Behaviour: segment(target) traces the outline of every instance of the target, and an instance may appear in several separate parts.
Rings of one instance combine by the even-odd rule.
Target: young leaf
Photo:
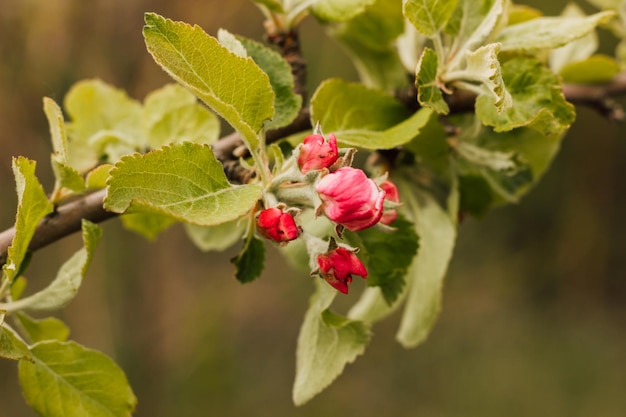
[[[618,63],[614,58],[604,55],[594,55],[584,60],[568,64],[561,68],[560,74],[564,82],[569,83],[590,84],[608,82],[614,78],[620,72],[620,67]]]
[[[495,97],[486,95],[482,95],[477,98],[475,106],[477,115],[483,124],[494,127],[495,132],[504,132],[523,126],[531,126],[546,135],[556,134],[568,128],[574,120],[575,116],[574,107],[566,101],[562,93],[560,83],[557,76],[534,59],[520,57],[509,60],[502,65],[502,76],[513,101],[513,106],[500,114],[495,106]]]
[[[0,325],[0,358],[15,360],[31,360],[31,355],[27,345],[14,333],[14,331],[3,325]]]
[[[253,281],[260,276],[264,268],[265,252],[265,246],[263,241],[252,236],[250,236],[247,240],[245,245],[240,254],[230,261],[236,266],[236,277],[239,282],[244,283],[248,283]]]
[[[36,163],[23,157],[13,158],[13,170],[15,178],[18,200],[15,228],[15,233],[11,245],[8,249],[7,260],[3,267],[2,281],[13,282],[19,272],[27,252],[30,241],[40,220],[53,211],[53,205],[49,201],[43,188],[35,175]]]
[[[265,121],[271,119],[274,114],[274,94],[267,76],[252,59],[239,57],[220,44],[218,40],[208,35],[198,26],[191,26],[182,22],[175,22],[153,13],[145,13],[145,25],[143,31],[146,45],[156,62],[177,81],[188,88],[237,130],[241,133],[251,150],[255,150],[259,145],[257,134],[261,129]]]
[[[78,171],[66,164],[58,161],[53,156],[52,163],[52,167],[57,183],[56,188],[65,188],[78,193],[83,192],[86,188],[85,181]]]
[[[502,51],[510,51],[527,53],[545,49],[557,48],[586,35],[595,29],[597,25],[608,22],[616,14],[610,10],[583,17],[542,17],[507,27],[502,31],[496,40],[502,44]]]
[[[219,137],[220,129],[218,117],[198,102],[196,96],[180,85],[170,84],[149,94],[144,101],[143,112],[143,124],[149,146],[154,149],[169,144],[187,142],[206,144],[214,143]]]
[[[154,239],[162,232],[177,222],[176,220],[168,216],[151,213],[132,213],[121,216],[121,220],[125,228],[141,235],[150,240]]]
[[[429,37],[433,37],[439,33],[446,25],[451,17],[459,0],[403,0],[403,12],[405,16],[415,27],[419,32]]]
[[[47,118],[49,126],[53,150],[53,159],[55,159],[62,163],[67,163],[67,138],[64,119],[61,109],[53,99],[44,96],[43,102],[44,112]]]
[[[261,196],[262,188],[255,184],[235,186],[229,183],[221,165],[216,159],[211,148],[205,145],[185,143],[166,147],[143,155],[125,156],[111,172],[108,184],[108,192],[104,204],[107,209],[117,213],[146,212],[166,215],[181,221],[199,225],[216,225],[237,219],[249,211],[256,203]]]
[[[64,306],[74,298],[82,282],[96,246],[101,236],[101,231],[100,227],[84,219],[83,218],[82,225],[83,241],[84,247],[78,251],[66,262],[61,267],[55,279],[44,289],[30,296],[4,304],[0,304],[0,307],[8,312],[19,311],[23,309],[27,309],[33,311],[48,311],[57,309]]]
[[[310,300],[309,308],[305,316],[298,338],[296,356],[296,375],[293,390],[293,400],[296,405],[302,405],[319,393],[341,374],[346,364],[351,363],[364,352],[371,336],[368,326],[361,322],[347,319],[331,312],[328,308],[337,294],[336,290],[320,279],[316,279],[316,291]]]
[[[17,312],[16,317],[32,343],[47,340],[53,340],[66,341],[70,332],[69,328],[60,320],[54,317],[50,317],[43,319],[35,319],[22,312]]]
[[[186,233],[193,243],[202,251],[222,251],[230,247],[242,239],[245,229],[246,224],[241,218],[215,226],[199,226],[188,224],[184,225]]]
[[[420,249],[410,268],[406,278],[408,286],[404,311],[396,338],[406,348],[415,347],[427,337],[436,320],[440,309],[443,281],[452,253],[456,238],[456,206],[452,204],[447,211],[428,193],[420,190],[408,183],[398,182],[398,186],[409,211],[415,222],[416,230],[420,237]]]
[[[290,124],[298,114],[302,104],[302,96],[294,94],[294,81],[290,66],[284,58],[276,52],[257,42],[247,38],[241,37],[236,38],[241,42],[247,53],[255,62],[268,76],[275,95],[274,102],[274,108],[275,110],[273,119],[265,123],[265,129],[276,129]]]
[[[98,189],[102,189],[106,187],[106,182],[108,178],[113,165],[107,164],[103,164],[90,171],[89,172],[86,177],[85,182],[87,189],[93,190]]]
[[[432,109],[437,113],[447,115],[450,110],[448,104],[444,101],[438,80],[438,58],[436,53],[431,49],[426,46],[418,62],[416,73],[416,84],[418,91],[418,100],[421,105]]]
[[[40,415],[50,416],[130,417],[136,405],[136,399],[122,370],[107,356],[97,351],[88,349],[74,342],[47,341],[35,344],[31,349],[33,362],[22,360],[19,364],[19,380],[27,403]]]
[[[586,35],[559,48],[550,51],[549,60],[550,67],[554,72],[559,73],[563,67],[569,64],[586,60],[597,50],[599,44],[598,37],[595,31],[591,31]],[[581,18],[586,16],[584,10],[574,3],[569,3],[565,8],[561,15],[567,17],[576,17]]]
[[[323,21],[336,22],[344,22],[352,19],[360,14],[369,6],[374,3],[375,0],[314,0],[313,5],[311,9],[314,15],[319,19]]]

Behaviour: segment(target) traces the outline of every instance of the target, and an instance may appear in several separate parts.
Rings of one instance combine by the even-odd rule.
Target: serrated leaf
[[[168,216],[151,213],[132,213],[121,216],[121,220],[125,228],[141,235],[150,240],[155,239],[159,234],[167,229],[171,226],[176,223],[176,220]]]
[[[611,11],[605,11],[584,17],[542,17],[507,27],[502,31],[496,40],[502,44],[502,51],[522,52],[526,53],[540,50],[557,48],[586,35],[595,29],[597,25],[605,23],[616,14]]]
[[[187,235],[196,246],[203,251],[222,251],[230,247],[242,239],[245,229],[246,224],[241,218],[215,226],[199,226],[188,224],[184,225]]]
[[[242,283],[248,283],[253,281],[260,276],[264,268],[265,252],[265,246],[263,241],[252,236],[250,236],[247,240],[245,245],[239,255],[230,261],[236,266],[236,271],[235,275],[238,281]]]
[[[588,84],[608,82],[614,78],[620,71],[620,67],[617,61],[612,57],[604,55],[594,55],[585,60],[568,64],[563,67],[560,72],[563,82],[569,83]]]
[[[550,51],[549,60],[550,67],[554,72],[559,73],[563,67],[569,64],[585,60],[591,56],[597,49],[599,44],[598,37],[594,30],[585,35],[559,48]],[[582,18],[586,16],[585,12],[576,3],[569,3],[565,8],[561,15],[567,17],[575,17]]]
[[[251,58],[241,58],[220,44],[218,40],[208,35],[198,26],[191,26],[182,22],[175,22],[153,13],[146,13],[143,33],[148,50],[158,64],[176,80],[188,88],[221,116],[243,136],[250,150],[255,150],[259,145],[257,134],[261,129],[265,121],[271,119],[274,114],[273,104],[274,96],[268,77]]]
[[[338,292],[320,279],[316,279],[316,292],[312,297],[299,334],[296,355],[296,375],[293,390],[293,400],[296,405],[304,404],[324,389],[341,374],[346,364],[351,363],[363,352],[371,337],[368,326],[361,322],[347,319],[331,312],[328,308]]]
[[[288,125],[296,118],[302,105],[302,96],[294,94],[294,82],[291,67],[281,55],[265,46],[248,38],[238,37],[237,39],[241,42],[247,53],[268,76],[271,85],[275,95],[274,102],[274,116],[272,120],[268,121],[264,125],[266,129],[276,129]]]
[[[68,141],[68,165],[82,173],[94,167],[106,156],[108,161],[115,162],[119,156],[139,150],[144,149],[146,144],[141,125],[141,117],[142,111],[140,103],[128,97],[125,91],[113,87],[100,80],[93,79],[75,83],[65,97],[64,104],[71,121],[67,123]]]
[[[416,70],[416,86],[418,90],[418,100],[421,105],[432,109],[439,114],[447,115],[450,110],[448,105],[443,98],[438,79],[438,59],[436,53],[431,49],[426,46],[418,62]]]
[[[420,239],[420,249],[411,266],[406,278],[408,287],[405,306],[399,329],[396,335],[397,340],[406,348],[415,347],[426,339],[439,314],[441,303],[441,295],[443,287],[443,282],[456,240],[456,206],[449,207],[446,211],[429,193],[420,190],[410,184],[398,181],[398,187],[409,212],[411,213]]]
[[[385,232],[372,228],[361,231],[357,234],[359,241],[358,247],[363,250],[358,253],[364,261],[368,272],[367,285],[373,287],[379,287],[387,303],[391,306],[401,293],[405,285],[405,276],[408,268],[418,249],[418,238],[411,222],[400,216],[390,225],[397,230],[390,232]],[[348,232],[345,237],[350,239]]]
[[[59,188],[66,188],[72,191],[79,193],[86,189],[85,181],[79,172],[70,166],[53,159],[51,164]]]
[[[70,331],[66,324],[57,318],[51,317],[40,319],[33,318],[22,312],[18,312],[16,316],[31,342],[34,343],[46,340],[53,340],[64,341],[68,338]]]
[[[145,212],[166,215],[181,221],[204,226],[216,225],[237,219],[248,212],[261,197],[262,187],[256,184],[240,185],[236,186],[229,183],[222,166],[216,159],[211,148],[205,145],[185,143],[166,147],[143,155],[125,156],[110,173],[107,196],[104,203],[106,209],[118,213]]]
[[[79,250],[67,261],[60,268],[55,279],[44,289],[30,296],[4,304],[0,304],[0,308],[10,312],[18,311],[26,309],[32,311],[50,311],[63,307],[72,300],[78,291],[84,277],[102,233],[100,227],[84,219],[82,221],[82,230],[84,247]]]
[[[370,89],[360,84],[352,83],[336,79],[326,81],[319,87],[311,101],[312,112],[311,117],[314,124],[318,121],[325,132],[334,133],[341,145],[354,146],[369,149],[390,149],[408,142],[418,135],[420,130],[429,120],[431,113],[430,109],[421,109],[409,117],[405,108],[393,97],[379,90]]]
[[[23,157],[13,158],[12,163],[16,184],[18,203],[15,226],[15,234],[7,253],[7,260],[3,267],[2,281],[13,282],[19,272],[28,250],[29,245],[39,221],[55,209],[48,199],[44,190],[35,175],[36,162]]]
[[[453,13],[459,0],[403,0],[403,13],[408,20],[412,23],[419,32],[429,37],[433,37],[439,33],[447,24]]]
[[[512,59],[502,65],[502,76],[513,101],[512,107],[504,112],[499,113],[495,106],[495,100],[492,96],[482,95],[477,98],[475,106],[477,115],[483,124],[494,127],[495,132],[502,132],[525,126],[533,127],[545,135],[557,134],[568,128],[575,119],[575,111],[573,106],[565,100],[561,90],[560,82],[557,76],[534,59],[521,57]]]
[[[27,345],[21,340],[17,336],[14,331],[0,324],[0,358],[3,358],[13,360],[30,360],[31,355]]]
[[[169,144],[188,142],[207,144],[213,143],[218,140],[220,132],[220,126],[218,118],[209,110],[198,102],[196,96],[186,89],[176,84],[170,84],[149,94],[144,101],[143,114],[143,124],[149,146],[154,149]]]
[[[122,370],[107,356],[97,351],[88,349],[74,342],[47,341],[38,343],[31,348],[33,362],[21,361],[19,365],[19,380],[27,403],[39,414],[52,417],[71,416],[112,417],[131,416],[136,404],[136,399]]]
[[[323,21],[334,22],[344,22],[352,19],[360,14],[369,6],[374,3],[375,0],[314,0],[311,10],[317,18]]]

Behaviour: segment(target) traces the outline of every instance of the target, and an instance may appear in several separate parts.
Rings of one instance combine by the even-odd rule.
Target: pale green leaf
[[[375,2],[375,0],[314,0],[311,10],[313,14],[319,19],[323,21],[336,22],[344,22],[352,19],[362,13],[369,6]]]
[[[597,49],[599,44],[598,37],[594,30],[585,35],[563,46],[550,51],[549,60],[550,67],[554,72],[559,73],[563,67],[569,64],[585,60],[591,56]],[[569,3],[563,11],[561,15],[567,17],[585,18],[586,14],[576,3]]]
[[[26,343],[19,338],[13,330],[4,325],[0,325],[0,358],[15,360],[30,360],[31,356],[30,352]]]
[[[575,116],[574,107],[566,101],[562,93],[559,79],[556,75],[533,59],[520,57],[509,60],[502,67],[503,80],[513,100],[513,104],[511,108],[503,112],[498,112],[495,106],[495,100],[492,96],[482,95],[477,98],[475,106],[477,115],[483,124],[494,127],[495,132],[509,131],[518,127],[527,126],[533,127],[546,135],[556,134],[568,128],[574,120]]]
[[[150,240],[154,239],[162,232],[177,222],[171,217],[159,214],[149,213],[132,213],[121,216],[121,220],[125,228],[141,235]]]
[[[107,209],[116,213],[135,212],[147,212],[166,215],[181,221],[201,225],[216,225],[237,219],[248,212],[256,203],[261,196],[262,189],[259,185],[253,184],[236,186],[229,183],[221,165],[216,159],[211,148],[205,145],[183,143],[162,148],[144,155],[125,156],[110,173],[107,196],[104,203]]]
[[[438,316],[441,306],[441,295],[443,287],[443,282],[452,254],[456,238],[456,207],[452,204],[448,209],[444,209],[429,193],[420,190],[408,183],[398,182],[399,189],[407,208],[407,212],[411,212],[417,232],[420,237],[420,249],[410,268],[406,278],[408,287],[404,311],[396,338],[406,348],[415,347],[426,339]]]
[[[107,356],[97,351],[88,349],[74,342],[47,341],[38,343],[31,348],[33,362],[21,361],[19,365],[19,380],[27,403],[39,414],[48,417],[84,416],[95,417],[130,417],[136,405],[136,399],[122,370]]]
[[[141,117],[142,111],[140,103],[128,97],[125,91],[113,87],[100,80],[85,80],[75,84],[65,96],[64,105],[71,121],[67,124],[68,140],[68,165],[82,173],[94,167],[105,157],[109,161],[114,162],[119,156],[144,149],[146,144],[141,125]]]
[[[55,340],[64,341],[68,338],[70,331],[66,324],[57,318],[51,317],[40,319],[33,318],[22,312],[18,312],[16,316],[25,332],[32,343],[47,340]]]
[[[61,109],[53,99],[44,96],[43,103],[44,112],[48,121],[49,127],[53,150],[53,158],[62,163],[67,163],[67,138],[64,118]]]
[[[86,189],[85,181],[80,173],[75,169],[70,166],[58,161],[53,157],[51,164],[58,186],[59,187],[66,188],[72,191],[79,193]]]
[[[316,279],[316,292],[312,297],[299,334],[296,355],[296,375],[293,390],[293,400],[296,405],[304,404],[324,389],[341,374],[346,364],[351,363],[363,353],[371,335],[368,326],[361,322],[347,319],[331,312],[328,308],[336,295],[337,291],[321,279]]]
[[[468,52],[473,51],[485,43],[497,28],[505,14],[504,0],[484,0],[480,1],[472,0],[461,0],[455,12],[456,20],[453,16],[451,23],[459,29],[454,29],[447,27],[448,31],[452,30],[456,36],[454,44],[456,47],[451,55],[455,55],[449,67],[456,69],[459,59],[463,57],[463,52]]]
[[[551,49],[559,47],[587,35],[595,29],[597,25],[608,22],[615,14],[613,11],[606,11],[583,17],[542,17],[507,27],[501,32],[497,39],[502,45],[502,51],[529,52],[533,52],[544,49]]]
[[[215,226],[198,226],[190,224],[185,224],[184,226],[188,236],[195,245],[203,251],[222,251],[232,246],[236,243],[241,240],[245,230],[246,222],[241,218]]]
[[[294,81],[290,65],[280,54],[257,42],[243,37],[236,38],[241,42],[247,53],[255,62],[268,76],[275,95],[274,102],[274,108],[275,110],[273,119],[265,123],[265,129],[276,129],[290,124],[298,114],[302,104],[302,97],[294,93]]]
[[[278,0],[252,0],[259,5],[265,6],[266,7],[271,11],[278,13],[283,13],[284,11],[282,3],[282,1]]]
[[[154,149],[169,144],[188,142],[207,144],[213,143],[218,140],[220,132],[220,126],[218,118],[209,110],[198,102],[196,96],[178,84],[170,84],[149,94],[144,101],[143,114],[143,124],[149,146]]]
[[[96,246],[101,236],[101,230],[99,226],[84,219],[82,221],[82,230],[84,247],[79,250],[67,261],[60,268],[55,279],[45,288],[34,294],[24,298],[4,304],[0,304],[0,308],[10,312],[19,311],[24,309],[32,311],[48,311],[58,309],[64,306],[72,300],[78,291],[92,258]]]
[[[405,16],[415,27],[419,32],[429,37],[434,37],[446,26],[454,11],[457,4],[458,0],[403,0],[403,12]]]
[[[15,226],[15,234],[7,253],[7,260],[3,267],[2,281],[13,282],[19,272],[27,252],[30,242],[41,219],[53,211],[53,205],[49,201],[43,188],[35,175],[36,163],[23,157],[13,158],[13,172],[15,177],[18,201]]]
[[[245,58],[249,56],[246,49],[241,42],[237,37],[228,31],[222,28],[218,29],[217,37],[218,41],[231,52],[240,57]]]
[[[175,22],[153,13],[146,13],[145,18],[146,24],[143,31],[146,44],[155,61],[177,81],[187,87],[237,130],[241,133],[251,150],[255,150],[259,145],[258,133],[261,129],[265,121],[271,119],[274,114],[273,104],[274,96],[268,77],[251,58],[241,58],[220,44],[218,40],[208,35],[198,26],[191,26],[182,22]]]
[[[90,171],[89,172],[86,177],[85,182],[87,189],[93,190],[94,189],[101,189],[106,187],[106,182],[109,176],[110,171],[113,167],[113,165],[107,164],[103,164]]]
[[[444,101],[438,78],[438,59],[436,53],[431,49],[427,47],[424,50],[418,62],[416,70],[416,84],[418,91],[418,100],[421,105],[432,109],[439,114],[448,114],[450,110],[448,104]]]
[[[595,55],[584,60],[568,64],[561,68],[560,74],[564,82],[571,83],[588,84],[608,82],[614,78],[620,71],[620,67],[613,57],[602,55]]]
[[[543,16],[542,11],[532,7],[526,5],[514,4],[509,4],[508,9],[508,16],[507,25],[513,25],[524,22]]]
[[[260,277],[264,267],[265,255],[265,246],[263,241],[251,235],[247,239],[244,247],[238,256],[232,259],[231,262],[235,265],[236,269],[235,277],[241,283],[249,283]]]

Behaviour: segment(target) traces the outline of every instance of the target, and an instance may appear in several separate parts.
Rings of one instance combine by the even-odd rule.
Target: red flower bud
[[[344,167],[323,177],[318,183],[316,188],[323,202],[322,209],[327,217],[334,222],[342,225],[351,231],[358,231],[375,225],[380,219],[383,213],[383,205],[385,194],[372,179],[368,178],[362,170],[350,167]]]
[[[300,233],[300,229],[296,224],[292,215],[278,208],[274,207],[261,211],[257,219],[257,230],[266,238],[281,243],[290,241],[296,239]]]
[[[338,158],[338,150],[336,137],[330,133],[328,142],[325,141],[324,136],[318,134],[314,134],[306,137],[300,147],[300,151],[298,159],[298,165],[303,173],[313,170],[316,170],[329,167],[335,163]]]
[[[385,199],[396,203],[400,202],[398,189],[394,183],[388,180],[386,180],[380,184],[380,188],[385,191]],[[397,217],[397,211],[393,209],[384,210],[384,211],[380,221],[383,224],[388,225],[395,221]]]
[[[352,274],[358,275],[364,278],[367,278],[367,271],[365,267],[353,251],[341,247],[337,247],[324,254],[319,255],[317,259],[320,274],[329,284],[344,294],[348,294],[348,286],[352,281]]]

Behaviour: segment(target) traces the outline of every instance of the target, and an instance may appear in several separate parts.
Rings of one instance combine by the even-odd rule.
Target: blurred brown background
[[[518,205],[496,210],[481,221],[469,220],[461,226],[459,241],[447,280],[441,317],[426,345],[406,352],[393,339],[397,316],[374,327],[375,336],[367,352],[324,393],[305,406],[296,409],[291,402],[296,336],[313,287],[308,276],[291,271],[272,249],[267,270],[259,281],[245,286],[236,283],[227,260],[236,253],[203,254],[189,243],[178,226],[151,242],[122,230],[116,220],[104,224],[105,235],[79,296],[60,315],[71,327],[74,340],[112,355],[125,370],[139,399],[137,417],[247,416],[422,416],[626,416],[626,173],[626,125],[613,125],[587,109],[579,109],[577,120],[554,165],[536,189]],[[49,138],[41,100],[46,95],[61,101],[68,88],[79,79],[98,77],[125,90],[136,99],[170,81],[146,53],[142,38],[143,12],[152,10],[171,18],[198,24],[213,35],[219,27],[255,38],[261,34],[262,15],[246,0],[220,1],[113,0],[105,1],[52,0],[1,0],[0,11],[0,230],[12,226],[16,200],[10,158],[21,154],[38,161],[38,174],[49,191],[52,183],[49,161]],[[316,22],[308,18],[302,29],[303,46],[310,69],[310,91],[326,76],[356,77],[349,60]],[[28,274],[31,288],[43,287],[79,244],[75,236],[37,253]],[[21,397],[14,363],[3,359],[0,363],[0,417],[33,416]],[[566,2],[550,1],[548,13],[557,14]],[[357,283],[350,297],[358,296]]]

